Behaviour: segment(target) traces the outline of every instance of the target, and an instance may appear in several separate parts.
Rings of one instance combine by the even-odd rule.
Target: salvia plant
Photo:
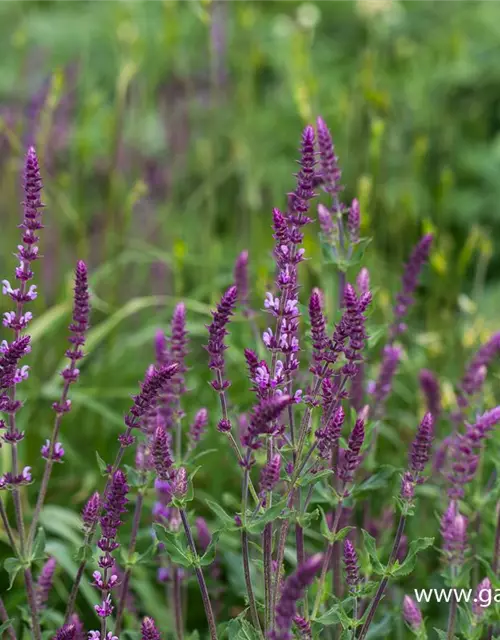
[[[424,234],[406,263],[387,329],[377,365],[369,353],[370,317],[377,302],[367,269],[360,264],[368,242],[362,235],[360,203],[342,201],[341,172],[330,132],[320,117],[315,126],[307,126],[302,133],[298,171],[283,208],[272,210],[275,271],[274,286],[263,296],[261,312],[252,307],[248,251],[235,260],[234,283],[223,292],[207,326],[205,345],[210,382],[217,405],[216,417],[196,404],[195,390],[187,386],[189,347],[186,305],[177,303],[168,331],[158,330],[152,346],[154,361],[146,371],[124,419],[113,460],[98,460],[103,479],[81,511],[82,546],[76,551],[78,568],[65,603],[52,612],[47,606],[57,566],[55,558],[46,554],[42,514],[54,465],[64,462],[64,417],[71,409],[71,388],[79,379],[91,311],[87,265],[81,260],[75,265],[73,309],[59,399],[53,405],[53,431],[39,453],[45,462],[40,478],[22,463],[23,433],[16,419],[24,407],[20,387],[29,374],[31,304],[38,292],[33,280],[45,218],[41,174],[34,148],[29,149],[25,158],[23,215],[14,278],[3,282],[3,292],[11,304],[4,314],[0,362],[1,439],[10,461],[0,477],[0,517],[13,554],[3,564],[12,585],[23,581],[26,597],[20,611],[8,611],[0,598],[0,637],[111,640],[128,637],[155,640],[186,635],[186,582],[197,582],[204,610],[209,638],[345,638],[362,640],[370,634],[388,636],[384,613],[392,615],[391,627],[420,638],[427,637],[425,610],[401,586],[424,559],[424,551],[439,556],[443,587],[470,587],[483,594],[493,592],[500,566],[500,514],[493,548],[478,549],[482,511],[493,508],[498,495],[497,473],[486,453],[489,438],[500,421],[500,407],[486,407],[483,390],[487,374],[500,350],[500,333],[495,335],[473,355],[456,387],[456,408],[446,415],[442,407],[439,379],[430,369],[422,369],[415,380],[427,407],[411,421],[412,437],[403,469],[379,462],[390,397],[405,354],[403,338],[411,339],[407,325],[434,238]],[[240,479],[239,500],[228,506],[220,501],[204,500],[213,517],[209,522],[196,511],[196,472],[202,462],[204,435],[214,423],[222,446],[227,439]],[[307,295],[300,283],[302,264],[308,258],[303,244],[305,229],[313,224],[315,208],[325,260],[336,272],[336,301],[327,319],[328,295],[317,287]],[[468,609],[453,596],[447,602],[447,626],[435,631],[441,637],[491,638],[498,632],[494,605],[482,608],[480,598]],[[232,380],[225,363],[234,314],[240,313],[254,341],[243,350],[246,367],[239,372],[254,401],[243,414],[232,395]],[[163,630],[146,612],[138,610],[132,587],[138,564],[164,586],[172,627]],[[234,616],[224,605],[224,544],[237,540],[246,595]],[[430,494],[436,496],[435,537],[412,537],[408,526]],[[79,590],[87,582],[95,592],[94,619],[79,609]],[[370,491],[386,492],[385,508],[378,517],[370,511]],[[36,482],[36,503],[29,506],[25,488]],[[138,533],[150,529],[150,546],[144,549]]]

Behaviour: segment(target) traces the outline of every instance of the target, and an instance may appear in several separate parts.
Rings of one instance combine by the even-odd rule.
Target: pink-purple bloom
[[[141,627],[141,640],[161,640],[160,632],[158,630],[154,621],[151,617],[147,617],[143,619]]]
[[[275,630],[269,635],[274,640],[288,640],[292,639],[291,628],[297,608],[298,601],[303,597],[306,588],[312,584],[323,563],[323,556],[320,554],[316,554],[300,565],[294,573],[287,578],[283,585],[280,599],[276,607],[275,616]]]
[[[423,621],[421,612],[416,602],[409,596],[405,594],[403,601],[403,616],[406,622],[409,626],[415,630],[418,630],[421,626]]]
[[[52,588],[54,574],[56,566],[56,560],[54,557],[50,557],[43,566],[40,572],[37,583],[35,593],[36,603],[38,610],[45,608],[48,600],[49,594]]]
[[[434,373],[428,369],[422,369],[419,374],[419,381],[421,389],[424,395],[427,407],[427,411],[432,414],[433,418],[436,419],[439,417],[441,409],[441,404],[439,383]]]
[[[360,579],[359,574],[359,567],[357,554],[354,546],[350,540],[346,538],[344,542],[344,547],[343,551],[344,559],[344,564],[347,584],[351,590],[355,589],[359,583]]]

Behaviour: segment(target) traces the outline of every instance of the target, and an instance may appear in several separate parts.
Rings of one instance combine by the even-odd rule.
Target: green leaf
[[[236,527],[235,523],[234,518],[227,513],[219,504],[210,500],[206,500],[207,505],[221,521],[221,522],[230,527],[234,528]]]
[[[149,562],[157,554],[158,545],[156,540],[154,540],[145,552],[139,555],[137,562],[137,564],[145,564]]]
[[[46,536],[43,528],[39,526],[37,533],[33,546],[31,557],[32,561],[42,560],[45,556]]]
[[[223,530],[218,530],[220,531],[215,531],[212,535],[210,543],[202,557],[200,559],[200,566],[207,566],[212,564],[215,559],[218,541]]]
[[[262,533],[266,525],[280,517],[289,514],[290,512],[286,507],[288,501],[287,497],[268,509],[261,515],[257,517],[246,526],[249,533]]]
[[[333,541],[336,542],[344,540],[344,539],[351,530],[355,529],[355,527],[351,526],[346,526],[340,530],[335,533],[333,537]]]
[[[434,626],[434,630],[438,636],[439,640],[447,640],[447,636],[448,637],[446,632],[435,627]]]
[[[398,470],[390,465],[383,465],[378,472],[370,476],[366,481],[359,485],[354,487],[351,494],[354,498],[358,498],[364,495],[387,487],[392,478]]]
[[[298,480],[297,485],[303,487],[309,486],[311,484],[318,482],[324,478],[332,476],[334,472],[330,469],[326,469],[315,474],[313,473],[309,473],[302,477]]]
[[[2,637],[2,634],[16,621],[13,619],[7,619],[1,624],[0,625],[0,637]]]
[[[85,544],[80,546],[74,555],[73,558],[76,562],[80,563],[84,561],[86,562],[92,558],[92,548],[89,544]]]
[[[102,459],[97,451],[96,450],[96,455],[97,463],[99,467],[101,474],[101,475],[106,476],[107,474],[107,463]]]
[[[312,521],[317,520],[320,515],[320,511],[318,507],[311,512],[303,514],[297,518],[297,522],[302,529],[307,529],[310,525]]]
[[[211,449],[203,450],[191,457],[188,453],[188,456],[186,462],[190,464],[191,464],[210,454],[218,451],[219,450],[213,448]]]
[[[385,569],[378,557],[375,540],[366,530],[362,530],[364,541],[365,548],[370,558],[374,572],[380,575],[384,573]]]
[[[421,551],[426,549],[432,545],[434,541],[434,538],[419,538],[419,539],[412,541],[407,555],[403,563],[395,568],[391,573],[396,577],[405,576],[411,573],[415,567],[417,556]]]
[[[10,557],[5,560],[3,565],[5,569],[9,575],[9,585],[8,589],[10,590],[12,587],[16,577],[18,573],[22,568],[22,564],[18,559],[14,557]]]
[[[240,616],[229,623],[227,627],[228,640],[262,640],[256,629],[244,618]]]
[[[319,510],[321,514],[321,519],[320,530],[322,535],[330,542],[332,541],[333,537],[333,535],[330,529],[324,510],[320,507],[319,506]]]
[[[186,567],[191,567],[195,565],[191,554],[183,542],[183,538],[177,533],[168,531],[160,524],[155,524],[154,529],[158,538],[165,546],[166,551],[174,563]]]

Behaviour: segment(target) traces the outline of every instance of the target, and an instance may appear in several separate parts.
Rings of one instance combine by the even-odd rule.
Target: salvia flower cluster
[[[411,307],[417,303],[434,238],[429,233],[420,239],[406,263],[384,339],[372,349],[372,316],[379,306],[368,268],[358,266],[366,243],[360,200],[343,203],[342,173],[330,130],[320,117],[315,126],[307,125],[301,135],[297,173],[282,206],[271,211],[274,280],[266,293],[253,291],[250,254],[245,249],[234,258],[233,283],[221,294],[206,329],[207,364],[190,357],[189,314],[182,300],[174,306],[168,329],[158,328],[151,349],[153,362],[146,370],[118,435],[114,459],[100,462],[103,486],[93,488],[81,511],[82,542],[72,580],[54,554],[46,554],[45,510],[53,465],[64,461],[63,418],[71,409],[70,387],[85,373],[85,343],[90,325],[91,299],[87,263],[77,261],[66,368],[61,372],[61,392],[52,405],[55,414],[52,435],[41,444],[42,475],[21,463],[24,434],[16,419],[24,401],[16,389],[29,375],[31,312],[25,307],[37,297],[33,266],[38,259],[43,207],[41,174],[35,150],[30,148],[25,159],[23,217],[14,286],[4,279],[2,292],[12,301],[2,323],[9,334],[0,347],[0,433],[8,464],[0,475],[0,524],[13,553],[5,564],[13,583],[24,581],[26,608],[17,624],[9,611],[15,603],[0,596],[1,631],[12,640],[52,638],[59,640],[183,639],[192,627],[191,612],[200,602],[206,617],[199,630],[215,640],[224,636],[282,640],[336,637],[364,640],[382,615],[380,609],[400,601],[399,613],[388,621],[387,635],[403,628],[420,639],[427,637],[426,611],[395,585],[427,562],[423,550],[439,547],[439,570],[446,585],[472,584],[477,594],[491,593],[500,569],[500,519],[493,508],[498,473],[488,456],[500,418],[500,407],[487,406],[483,391],[500,349],[500,334],[493,335],[470,360],[456,388],[456,406],[450,409],[449,392],[432,369],[417,367],[408,399],[414,390],[414,410],[391,415],[391,405],[402,364],[412,360]],[[492,638],[498,630],[494,616],[476,602],[467,616],[458,617],[456,602],[450,602],[442,637]],[[305,292],[301,275],[307,267],[305,232],[314,228],[316,209],[319,235],[329,269],[324,285]],[[237,474],[238,482],[216,502],[204,498],[214,474],[204,468],[204,440],[223,438],[231,447],[216,446],[222,481]],[[436,537],[417,537],[413,516],[428,499],[440,516]],[[161,629],[141,591],[148,576],[157,576],[150,587],[165,603],[172,626]],[[209,371],[216,410],[197,405],[199,366]],[[385,446],[407,450],[403,469],[386,463]],[[226,352],[238,343],[241,381],[226,360]],[[67,585],[68,597],[51,611],[57,597],[55,583]],[[33,510],[29,508],[31,483],[39,483]],[[496,541],[493,550],[477,549],[482,538]],[[93,585],[94,606],[90,614],[84,598]],[[199,602],[192,601],[194,583],[199,589]],[[206,493],[195,491],[200,476]],[[394,498],[382,507],[381,495]],[[387,440],[393,426],[398,434]]]

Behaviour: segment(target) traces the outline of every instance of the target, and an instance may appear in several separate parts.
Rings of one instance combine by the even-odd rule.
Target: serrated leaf
[[[393,571],[392,575],[396,577],[405,576],[411,573],[415,566],[417,557],[420,552],[426,549],[433,544],[435,538],[420,538],[411,542],[409,550],[404,562]]]
[[[344,540],[344,539],[351,530],[355,529],[355,527],[351,526],[346,526],[340,530],[335,533],[333,537],[333,541],[336,542]]]
[[[91,546],[87,544],[88,545],[83,545],[79,547],[79,548],[73,556],[74,560],[79,563],[86,561],[92,558],[92,550]]]
[[[275,520],[281,516],[289,513],[289,511],[286,507],[288,501],[287,497],[276,504],[269,508],[261,515],[256,518],[247,525],[247,532],[257,534],[262,533],[267,524]]]
[[[167,552],[173,562],[184,567],[190,567],[194,566],[194,562],[189,551],[182,541],[183,540],[178,533],[168,531],[160,524],[154,524],[154,529],[160,542],[164,544],[166,552]]]
[[[326,469],[315,474],[313,473],[308,473],[297,482],[297,485],[303,487],[309,486],[311,484],[318,482],[324,478],[332,476],[334,472],[330,469]]]
[[[240,616],[229,623],[227,627],[228,640],[261,640],[261,636],[257,631],[247,620]]]
[[[321,515],[318,507],[311,512],[303,514],[297,518],[297,522],[299,526],[305,529],[309,527],[312,521],[316,520]]]
[[[221,521],[226,525],[233,527],[235,527],[235,523],[234,518],[227,513],[219,504],[210,500],[206,500],[206,504]]]
[[[200,561],[201,566],[207,566],[213,563],[215,559],[217,548],[217,544],[221,534],[223,530],[218,530],[213,533],[209,544],[203,556],[201,556]]]
[[[387,487],[391,479],[398,470],[390,465],[385,465],[380,468],[378,472],[372,475],[365,481],[361,484],[354,487],[351,495],[356,498],[358,498],[365,494]]]
[[[370,558],[374,572],[380,575],[384,573],[385,569],[378,557],[375,540],[366,530],[362,530],[364,541],[365,548]]]
[[[18,572],[22,569],[22,565],[18,558],[10,557],[5,560],[3,565],[5,569],[9,575],[9,585],[8,589],[10,590],[12,587]]]

